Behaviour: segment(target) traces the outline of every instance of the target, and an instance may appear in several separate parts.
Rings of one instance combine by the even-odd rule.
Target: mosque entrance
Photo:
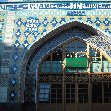
[[[43,58],[40,64],[39,65],[38,73],[37,90],[37,111],[93,111],[92,108],[92,104],[109,103],[111,102],[111,82],[110,84],[111,77],[111,73],[110,75],[111,69],[111,65],[99,50],[97,49],[92,48],[89,43],[87,43],[79,39],[73,39],[69,41],[64,43],[60,46],[57,47],[57,48],[50,52],[50,54]]]

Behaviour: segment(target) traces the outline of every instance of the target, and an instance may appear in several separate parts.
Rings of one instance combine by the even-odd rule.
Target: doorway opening
[[[54,50],[50,52],[50,54],[43,58],[40,64],[39,65],[38,77],[37,86],[38,86],[37,91],[37,105],[38,111],[91,111],[92,104],[94,103],[98,104],[99,103],[111,103],[111,82],[110,84],[111,78],[111,65],[107,60],[102,54],[101,52],[96,49],[94,49],[87,43],[79,39],[73,39],[67,42],[66,42]]]

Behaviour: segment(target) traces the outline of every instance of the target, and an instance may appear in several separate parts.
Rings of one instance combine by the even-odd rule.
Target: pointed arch
[[[24,59],[21,70],[21,80],[20,91],[20,96],[19,98],[20,102],[24,102],[25,78],[27,72],[26,72],[28,67],[31,63],[32,59],[37,55],[39,55],[38,58],[39,56],[38,64],[42,58],[43,57],[51,51],[49,50],[53,50],[58,45],[60,45],[66,41],[71,40],[73,38],[78,38],[83,40],[87,43],[92,47],[100,51],[107,59],[111,64],[111,51],[110,47],[111,43],[111,38],[105,35],[101,32],[97,30],[91,26],[87,25],[88,24],[81,23],[77,21],[73,21],[68,23],[67,23],[59,27],[54,30],[53,30],[49,33],[40,39],[36,42],[34,43],[25,56]],[[44,47],[46,48],[47,46],[47,51],[40,55],[43,50],[44,52]],[[55,41],[56,40],[58,40],[56,45]],[[50,49],[48,46],[50,42]],[[65,38],[66,36],[66,40]],[[55,44],[53,44],[54,42]]]

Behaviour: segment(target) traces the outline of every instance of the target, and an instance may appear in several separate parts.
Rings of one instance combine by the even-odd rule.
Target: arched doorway
[[[38,77],[38,81],[37,85],[38,89],[37,94],[38,94],[37,98],[38,102],[37,107],[38,105],[38,111],[91,111],[92,103],[97,103],[95,104],[102,103],[110,103],[111,101],[110,102],[111,96],[110,98],[111,90],[110,92],[111,85],[109,81],[111,80],[110,68],[109,68],[111,65],[107,60],[102,54],[100,51],[93,49],[90,45],[79,39],[71,39],[71,40],[64,43],[60,46],[59,46],[54,50],[50,52],[47,56],[42,59],[40,65],[39,63]],[[106,63],[107,65],[107,70],[106,67]]]
[[[62,50],[62,57],[61,55],[62,61],[61,60],[62,66],[62,72],[70,78],[73,78],[74,74],[66,74],[65,70],[67,65],[65,61],[73,61],[70,59],[64,59],[66,58],[66,54],[65,50],[66,44],[69,44],[73,42],[76,43],[76,41],[79,41],[81,45],[84,44],[87,50],[85,51],[86,58],[82,58],[87,66],[88,65],[89,67],[86,73],[79,77],[82,78],[89,76],[90,73],[90,78],[96,78],[95,83],[99,83],[96,81],[101,81],[101,80],[98,79],[102,77],[107,79],[101,79],[106,82],[111,80],[110,79],[110,66],[107,65],[109,68],[108,70],[104,72],[102,68],[100,70],[102,74],[98,73],[95,73],[95,75],[91,75],[91,69],[89,65],[90,58],[90,53],[89,53],[91,48],[96,51],[95,55],[97,55],[101,57],[102,58],[100,62],[102,63],[102,65],[100,65],[99,62],[95,69],[96,70],[97,70],[99,64],[100,66],[101,68],[103,64],[103,63],[102,60],[103,58],[108,62],[104,63],[105,64],[109,64],[109,60],[111,63],[110,52],[111,52],[110,45],[110,38],[109,38],[100,32],[101,31],[96,30],[92,27],[80,22],[75,21],[70,23],[69,23],[57,28],[42,38],[33,45],[27,53],[25,57],[24,56],[23,66],[21,70],[21,79],[20,92],[20,96],[19,98],[21,102],[32,103],[38,103],[37,107],[39,111],[40,107],[43,108],[46,103],[39,103],[39,95],[40,91],[36,91],[41,87],[43,86],[38,86],[39,81],[38,80],[40,76],[45,75],[41,74],[39,77],[38,74],[39,74],[41,70],[39,70],[42,64],[48,56],[54,53],[58,48]],[[91,93],[89,96],[89,89],[88,92],[88,103],[84,103],[80,104],[79,101],[78,96],[76,95],[75,101],[73,96],[73,100],[68,100],[70,98],[67,98],[67,102],[68,101],[74,101],[74,104],[67,103],[67,105],[66,105],[65,88],[68,87],[67,85],[62,82],[62,87],[64,84],[64,88],[61,88],[65,90],[64,91],[62,97],[62,103],[57,107],[62,109],[60,110],[67,110],[73,109],[75,104],[75,108],[74,110],[86,111],[89,110],[96,111],[95,109],[91,108],[93,104],[91,104],[92,102],[91,97]],[[76,55],[74,51],[75,57],[75,60],[78,64],[78,61],[81,61],[80,57],[78,60],[78,54],[76,51]],[[51,104],[47,103],[47,106],[54,105],[53,108],[54,109],[58,111],[59,110],[55,108],[58,104],[55,103]],[[90,87],[89,86],[91,82],[86,81],[87,85],[82,87],[87,87],[88,89],[92,88]],[[76,83],[75,87],[75,91],[79,92],[78,91],[78,87],[79,87]],[[70,83],[69,85],[71,91],[73,85]],[[70,71],[74,71],[73,67],[68,69]],[[78,73],[80,69],[77,68],[76,70]],[[83,74],[85,69],[86,68],[82,68]],[[74,55],[70,55],[71,59],[72,57],[73,59]],[[80,74],[76,73],[77,77]],[[85,61],[89,61],[87,63],[87,65]],[[83,107],[83,105],[86,105],[86,107]],[[69,107],[71,109],[65,109]],[[86,108],[83,110],[81,108]],[[78,65],[75,67],[79,67]],[[106,75],[102,75],[104,73]],[[88,78],[88,80],[92,80],[90,79]],[[76,94],[78,94],[79,93],[74,93]],[[63,76],[60,77],[63,78]],[[97,87],[99,87],[98,84]],[[80,52],[82,51],[81,49]],[[80,55],[81,57],[81,52]],[[71,93],[70,96],[71,98]],[[43,110],[45,109],[40,109]]]

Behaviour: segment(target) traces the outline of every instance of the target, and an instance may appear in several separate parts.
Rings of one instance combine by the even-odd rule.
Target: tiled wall
[[[5,0],[7,3],[7,1],[10,2],[38,2],[38,0],[9,0]],[[39,0],[39,1],[43,2],[41,1],[68,1],[66,0]],[[85,0],[88,1],[96,1],[94,0]],[[75,0],[76,1],[84,1],[82,0]],[[100,1],[105,1],[103,0],[97,0]],[[70,0],[70,1],[74,1],[74,0]],[[106,1],[111,1],[109,0],[108,0]],[[4,2],[5,1],[3,1],[3,2]]]
[[[64,3],[58,2],[55,4],[61,4],[62,8],[57,9],[57,7],[52,9],[50,8],[45,9],[43,6],[44,4],[44,7],[46,3],[42,3],[41,7],[39,7],[39,9],[37,4],[18,4],[20,3],[13,5],[9,4],[5,5],[3,4],[1,5],[0,18],[0,52],[1,50],[0,57],[1,64],[0,67],[1,67],[0,82],[1,82],[0,87],[5,88],[7,87],[7,95],[4,95],[4,97],[7,96],[7,102],[18,102],[19,92],[20,76],[21,66],[25,55],[32,45],[36,42],[41,38],[53,30],[62,25],[72,21],[79,21],[89,25],[91,25],[95,28],[106,34],[110,37],[111,35],[111,13],[110,8],[111,3],[109,3],[108,7],[106,4],[104,8],[105,9],[91,7],[92,5],[87,9],[83,10],[82,8],[77,10],[78,9],[73,9],[74,7],[71,9],[67,7],[71,7],[68,1],[64,6]],[[94,4],[98,4],[98,1],[97,3]],[[110,57],[110,52],[109,55]],[[1,79],[4,78],[3,80]]]

